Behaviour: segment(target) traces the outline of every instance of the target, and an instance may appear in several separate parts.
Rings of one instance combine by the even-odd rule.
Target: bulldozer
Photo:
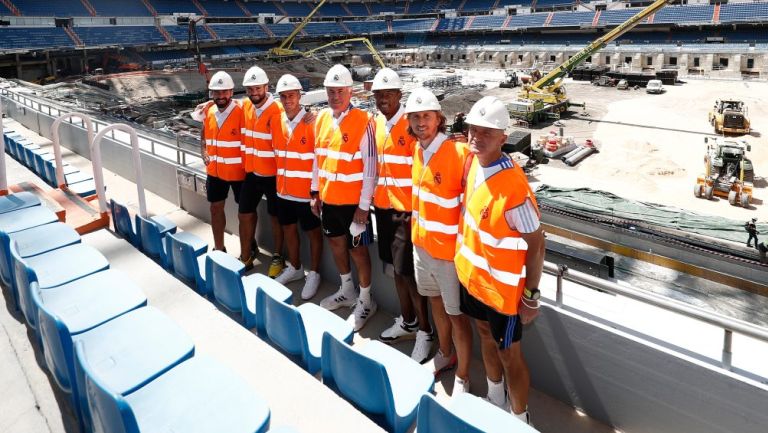
[[[715,134],[749,134],[751,129],[746,105],[742,101],[736,100],[716,100],[713,109],[709,114],[709,122],[714,128]]]
[[[744,141],[728,141],[721,138],[710,140],[705,137],[705,144],[707,144],[707,152],[704,159],[705,163],[705,174],[698,177],[694,190],[694,196],[708,200],[715,196],[727,198],[729,203],[734,206],[738,205],[747,208],[752,201],[754,170],[751,162],[746,156],[746,152],[751,151],[751,146]]]

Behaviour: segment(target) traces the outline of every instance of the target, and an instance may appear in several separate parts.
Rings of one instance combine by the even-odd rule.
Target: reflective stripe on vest
[[[403,212],[410,212],[412,208],[412,179],[413,155],[416,144],[416,139],[407,133],[408,123],[407,116],[403,115],[395,124],[388,134],[386,127],[386,117],[380,114],[376,118],[376,140],[378,160],[378,183],[373,198],[374,207],[385,209],[393,209]]]
[[[275,155],[273,145],[273,135],[279,135],[281,127],[282,106],[274,100],[262,111],[260,116],[256,117],[256,110],[250,99],[246,98],[243,102],[243,110],[244,124],[242,133],[243,139],[244,168],[246,172],[252,172],[262,176],[276,176],[276,170]]]
[[[422,247],[435,258],[452,261],[456,250],[456,238],[460,216],[460,196],[463,191],[462,185],[463,169],[469,151],[466,144],[448,139],[441,144],[436,154],[432,156],[426,166],[423,163],[423,149],[417,145],[414,155],[412,175],[412,240],[414,245]]]
[[[526,177],[519,165],[501,169],[476,188],[468,187],[463,203],[464,212],[461,221],[461,232],[457,240],[457,252],[454,259],[460,282],[471,295],[498,312],[508,315],[517,315],[519,301],[525,286],[526,269],[525,265],[528,245],[518,232],[510,228],[505,215],[507,211],[521,205],[529,198],[536,207],[535,197],[530,188]],[[467,185],[474,185],[479,167],[476,157],[470,168],[467,178]]]
[[[301,120],[291,133],[286,123],[287,119],[283,113],[280,124],[282,133],[275,136],[273,140],[276,156],[277,177],[276,179],[277,193],[282,196],[289,196],[309,202],[314,155],[314,124],[307,125]]]
[[[334,121],[331,109],[325,109],[320,112],[316,120],[316,142],[315,153],[317,157],[319,188],[320,199],[324,202],[335,205],[358,205],[362,188],[363,172],[364,166],[360,150],[360,143],[365,133],[370,117],[368,113],[356,108],[351,108],[336,129],[334,125]]]
[[[208,110],[204,123],[204,134],[206,150],[210,160],[206,168],[207,174],[227,181],[242,181],[246,175],[243,167],[241,150],[242,142],[241,130],[243,122],[243,112],[239,106],[235,105],[229,115],[222,124],[220,129],[215,115],[217,108],[214,104]]]

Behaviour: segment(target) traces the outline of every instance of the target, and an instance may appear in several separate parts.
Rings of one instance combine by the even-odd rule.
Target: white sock
[[[371,290],[371,286],[365,287],[360,286],[360,292],[359,299],[363,301],[361,302],[367,303],[365,304],[370,303],[371,299],[371,295],[370,294]]]
[[[341,282],[341,288],[345,291],[349,292],[350,291],[354,289],[351,271],[350,273],[344,274],[340,274]]]
[[[516,417],[522,421],[527,424],[530,424],[530,416],[528,410],[527,411],[528,408],[526,406],[526,410],[519,414],[512,412],[514,415]]]
[[[501,381],[497,382],[492,381],[490,378],[487,378],[488,390],[487,398],[495,405],[500,406],[505,403],[505,395],[504,388],[505,386],[503,378]]]

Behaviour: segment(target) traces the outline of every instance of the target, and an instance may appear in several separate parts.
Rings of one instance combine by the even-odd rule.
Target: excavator
[[[513,104],[516,108],[509,111],[515,117],[531,117],[531,111],[536,113],[541,111],[553,113],[559,118],[559,113],[566,111],[569,106],[576,105],[570,102],[567,96],[566,91],[562,84],[564,78],[574,69],[586,59],[632,29],[649,16],[675,0],[656,0],[650,5],[626,21],[591,43],[567,60],[533,83],[524,85],[518,96],[518,100]]]

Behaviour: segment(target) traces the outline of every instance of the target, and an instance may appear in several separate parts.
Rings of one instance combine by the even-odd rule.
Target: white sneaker
[[[463,380],[456,375],[454,382],[453,390],[451,396],[456,397],[461,394],[465,393],[469,393],[470,384],[468,380]]]
[[[320,304],[321,307],[332,311],[341,307],[350,307],[356,304],[356,295],[354,294],[354,290],[345,290],[341,287],[335,293],[323,299]]]
[[[303,266],[297,269],[292,266],[288,261],[286,265],[281,272],[274,280],[284,285],[285,285],[291,282],[300,280],[304,277],[304,273]]]
[[[377,309],[377,304],[371,299],[367,304],[361,300],[358,300],[356,304],[352,315],[349,316],[348,321],[353,323],[353,330],[356,332],[363,328],[368,319],[376,313]]]
[[[423,365],[436,376],[442,372],[447,371],[457,366],[457,357],[455,353],[449,357],[446,357],[439,349],[434,357]]]
[[[488,403],[500,408],[501,409],[508,412],[511,412],[511,403],[505,394],[504,401],[500,403],[494,400],[487,396],[482,399],[486,401],[488,402]]]
[[[302,300],[308,300],[314,297],[319,287],[321,280],[320,274],[314,271],[311,271],[307,274],[305,284],[302,290],[301,294]]]
[[[432,333],[428,333],[424,331],[420,330],[416,334],[416,340],[411,356],[412,359],[420,363],[420,364],[424,364],[429,358],[433,344],[434,338]]]
[[[418,320],[412,324],[405,323],[403,317],[399,316],[395,320],[393,325],[382,332],[379,338],[382,342],[391,343],[405,339],[411,339],[416,338],[418,329]]]
[[[527,410],[519,414],[515,414],[515,413],[510,411],[513,415],[523,422],[533,427],[531,420],[530,414]]]

